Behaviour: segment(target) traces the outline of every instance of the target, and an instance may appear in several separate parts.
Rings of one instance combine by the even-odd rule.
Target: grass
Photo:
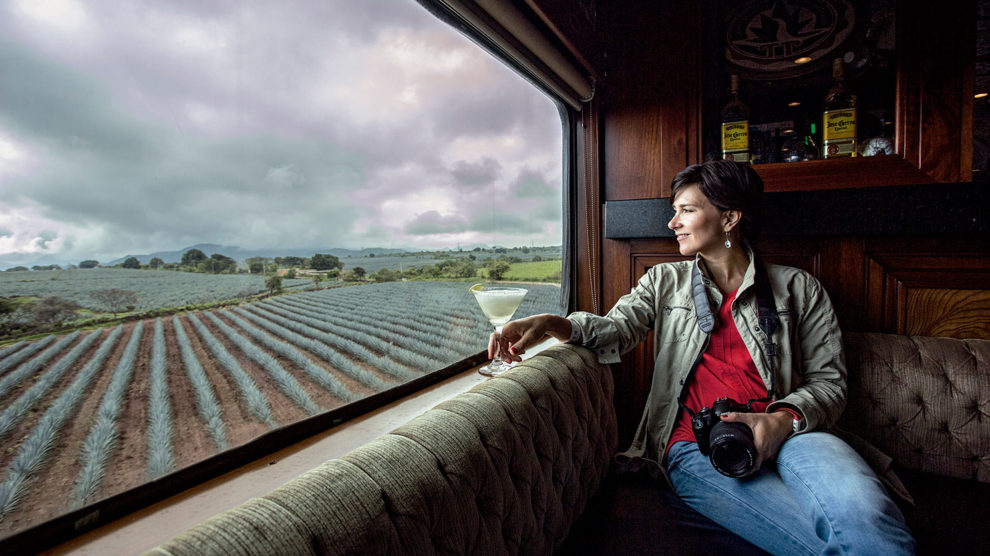
[[[559,282],[561,278],[561,274],[562,262],[558,258],[557,260],[532,261],[516,263],[511,263],[509,270],[501,277],[505,281],[538,282]],[[479,277],[487,278],[487,271],[483,268],[479,268]]]

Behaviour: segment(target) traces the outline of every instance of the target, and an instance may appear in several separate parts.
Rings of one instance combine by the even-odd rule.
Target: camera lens
[[[733,422],[719,422],[713,426],[710,437],[710,446],[711,450],[710,459],[715,469],[726,476],[738,478],[749,474],[755,465],[756,457],[756,451],[753,441],[753,433],[749,426],[743,423]]]

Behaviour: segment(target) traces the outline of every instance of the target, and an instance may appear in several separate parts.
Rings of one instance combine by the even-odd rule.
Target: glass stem
[[[494,328],[496,333],[499,337],[499,340],[496,344],[496,352],[493,361],[503,362],[502,356],[501,339],[502,326],[495,326]]]

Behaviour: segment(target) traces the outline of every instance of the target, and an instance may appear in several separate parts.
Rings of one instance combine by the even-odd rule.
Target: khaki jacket
[[[698,265],[714,314],[721,304],[722,296],[699,257],[692,261],[659,264],[649,269],[630,293],[622,297],[604,317],[578,311],[567,317],[572,326],[571,341],[595,350],[601,363],[617,363],[620,355],[629,351],[654,332],[654,369],[651,388],[640,424],[632,444],[623,456],[660,463],[680,410],[678,400],[694,367],[707,347],[709,336],[698,327],[691,287],[691,275],[694,265]],[[775,401],[767,408],[768,413],[783,406],[797,410],[803,416],[798,433],[830,428],[844,410],[846,395],[846,374],[841,335],[832,306],[826,292],[815,278],[800,269],[775,265],[765,265],[780,321],[773,339],[778,347]],[[767,388],[771,387],[765,335],[759,327],[757,318],[754,257],[750,251],[750,263],[731,309],[733,320]]]

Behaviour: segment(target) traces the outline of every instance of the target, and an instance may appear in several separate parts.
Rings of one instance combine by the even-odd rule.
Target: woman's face
[[[712,204],[700,190],[697,184],[692,184],[681,189],[673,199],[674,216],[668,223],[668,227],[675,232],[681,255],[693,256],[699,252],[703,256],[713,254],[719,249],[725,250],[723,226],[724,213]]]

